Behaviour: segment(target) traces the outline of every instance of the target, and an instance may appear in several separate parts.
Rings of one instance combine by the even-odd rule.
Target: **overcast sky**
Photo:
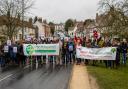
[[[84,20],[88,18],[95,18],[95,16],[97,11],[98,5],[98,1],[100,0],[35,0],[35,4],[33,9],[32,10],[33,16],[38,16],[44,18],[42,19],[47,19],[49,21],[53,21],[59,23],[59,22],[63,22],[68,19],[70,18],[80,20]]]

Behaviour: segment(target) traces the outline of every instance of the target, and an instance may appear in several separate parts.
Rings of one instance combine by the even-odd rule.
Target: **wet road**
[[[67,89],[68,87],[69,80],[71,76],[72,66],[73,65],[65,65],[67,66],[63,65],[63,66],[58,65],[54,66],[55,65],[46,64],[48,65],[43,65],[43,66],[37,69],[28,67],[28,68],[21,69],[17,70],[13,73],[7,75],[1,79],[0,80],[0,89]]]

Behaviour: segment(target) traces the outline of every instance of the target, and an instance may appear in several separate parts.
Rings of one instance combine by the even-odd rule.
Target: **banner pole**
[[[65,59],[65,66],[66,64],[66,56],[64,57]]]
[[[38,68],[38,64],[37,55],[36,58],[36,70]]]
[[[32,68],[32,56],[30,56],[30,64]]]
[[[55,64],[55,56],[53,56],[53,64]]]
[[[48,55],[46,55],[46,64],[48,64]]]

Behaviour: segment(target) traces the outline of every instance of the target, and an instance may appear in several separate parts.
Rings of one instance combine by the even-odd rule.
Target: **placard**
[[[11,40],[7,40],[7,45],[11,46],[9,45],[11,45]]]
[[[13,52],[16,53],[17,53],[17,47],[13,47]]]
[[[4,52],[8,52],[9,50],[9,46],[4,46]]]

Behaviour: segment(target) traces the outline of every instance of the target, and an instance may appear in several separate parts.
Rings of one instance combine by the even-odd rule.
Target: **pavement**
[[[72,77],[70,81],[69,88],[70,89],[91,89],[90,82],[89,81],[89,77],[87,71],[86,66],[82,65],[74,65],[72,73]]]
[[[70,65],[57,65],[49,64],[45,64],[41,66],[42,67],[36,68],[31,67],[21,68],[15,69],[6,73],[4,72],[0,73],[1,78],[0,79],[0,89],[68,89],[69,80],[71,76],[72,69],[72,65],[68,64]]]

